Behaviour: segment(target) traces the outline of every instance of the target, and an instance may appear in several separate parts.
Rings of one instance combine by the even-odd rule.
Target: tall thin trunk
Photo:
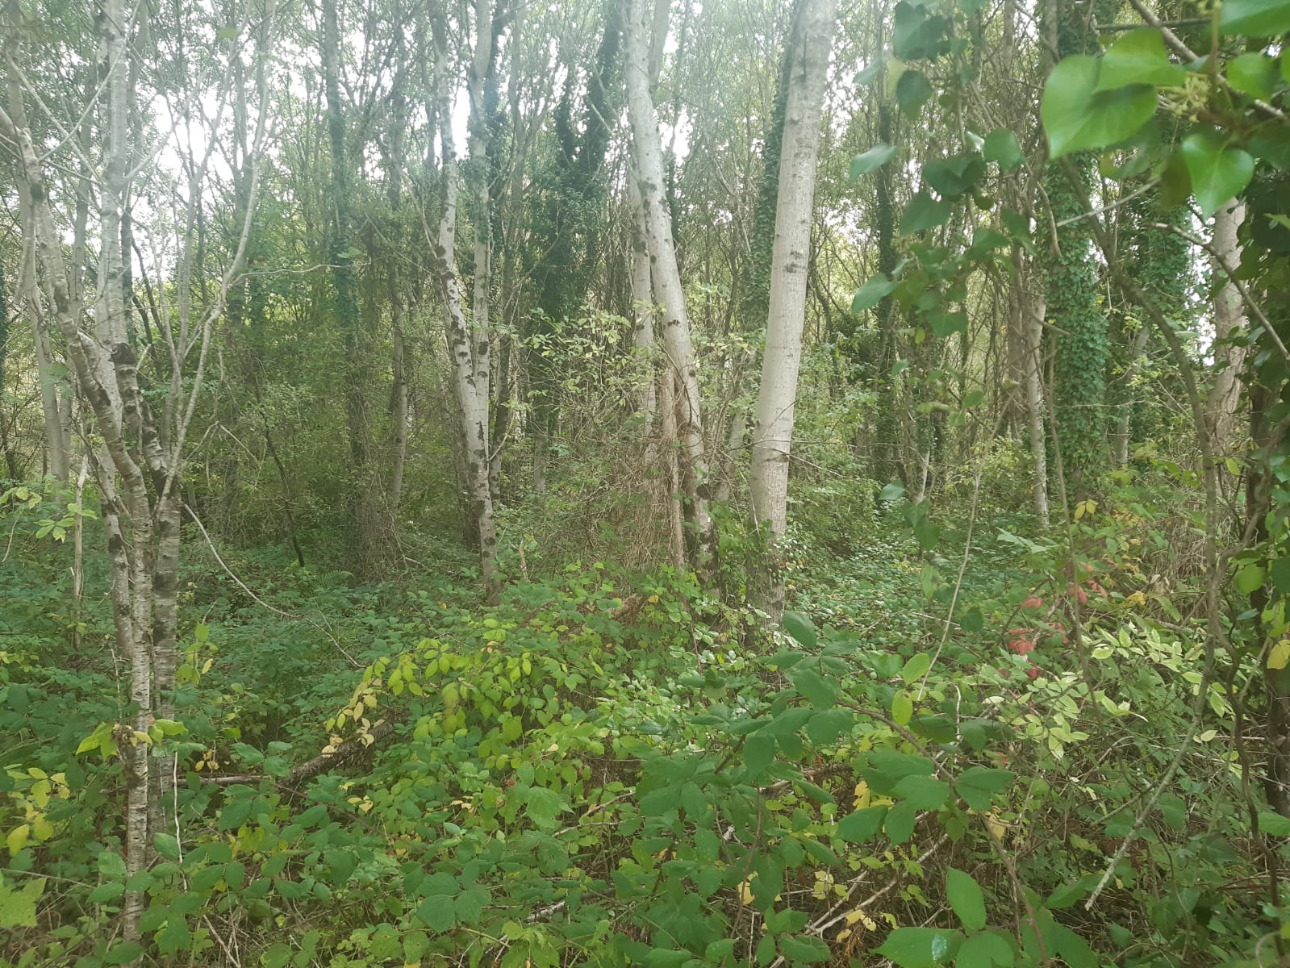
[[[1249,348],[1227,342],[1244,328],[1245,320],[1240,293],[1227,276],[1223,266],[1234,269],[1239,265],[1241,252],[1237,233],[1245,217],[1244,202],[1235,201],[1216,212],[1213,233],[1213,245],[1216,255],[1212,271],[1225,282],[1214,297],[1215,377],[1208,404],[1216,455],[1228,455],[1232,451],[1244,383],[1243,371]]]
[[[1042,353],[1045,306],[1044,292],[1032,264],[1026,263],[1027,269],[1019,279],[1015,295],[1020,307],[1020,319],[1023,342],[1022,365],[1023,394],[1034,477],[1032,488],[1033,509],[1043,528],[1049,525],[1049,510],[1047,456],[1045,429],[1045,396],[1042,380],[1043,368]],[[1014,249],[1014,257],[1020,261],[1020,252]]]
[[[631,239],[631,271],[630,280],[634,314],[633,345],[638,355],[650,362],[649,372],[650,378],[642,381],[637,396],[637,411],[652,420],[658,408],[658,396],[652,361],[656,339],[654,296],[651,280],[647,233],[637,182],[633,178],[628,185],[632,210]]]
[[[752,449],[751,478],[753,506],[759,524],[769,525],[772,542],[777,544],[786,533],[788,477],[804,324],[815,179],[825,86],[835,14],[835,0],[804,0],[798,11],[800,20],[794,33],[788,81],[769,293],[767,330]],[[783,580],[771,580],[766,606],[773,615],[783,609]]]
[[[663,311],[662,336],[667,359],[664,366],[674,369],[677,379],[678,435],[685,448],[688,470],[686,477],[691,490],[686,499],[696,532],[699,568],[705,569],[713,554],[713,523],[709,510],[707,467],[697,369],[667,203],[664,194],[664,175],[659,128],[649,84],[649,56],[650,20],[644,0],[626,0],[625,32],[626,46],[626,76],[633,159],[650,258],[653,293]]]
[[[437,79],[436,108],[442,156],[442,205],[433,257],[435,280],[448,314],[448,348],[454,376],[453,386],[460,416],[466,475],[467,495],[480,550],[481,576],[491,587],[496,573],[497,530],[489,478],[489,399],[486,385],[480,386],[480,369],[474,357],[478,345],[467,316],[456,271],[455,247],[458,191],[458,169],[452,133],[452,82],[447,59],[447,23],[441,3],[432,10]],[[480,39],[481,44],[491,42],[491,31],[487,40]]]

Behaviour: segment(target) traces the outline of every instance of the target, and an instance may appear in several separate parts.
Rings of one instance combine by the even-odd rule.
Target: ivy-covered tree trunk
[[[788,82],[768,300],[768,320],[752,447],[751,486],[754,511],[759,524],[768,527],[773,549],[786,534],[788,479],[798,380],[801,360],[816,171],[824,93],[835,14],[834,0],[802,0],[789,52]],[[782,611],[784,592],[782,578],[769,582],[766,608],[773,616]],[[775,575],[782,573],[770,563]]]
[[[1108,463],[1105,378],[1110,346],[1107,317],[1099,304],[1099,271],[1093,252],[1093,234],[1081,201],[1092,194],[1097,157],[1081,152],[1060,163],[1048,163],[1043,183],[1049,205],[1048,218],[1040,218],[1040,226],[1055,226],[1046,241],[1043,264],[1046,313],[1054,328],[1054,415],[1057,442],[1070,491],[1075,498],[1090,492]],[[1049,3],[1049,17],[1055,13],[1056,23],[1044,23],[1060,57],[1088,53],[1097,46],[1091,27],[1089,5],[1064,0]]]
[[[1244,308],[1239,291],[1227,275],[1227,271],[1236,269],[1240,265],[1241,251],[1237,233],[1245,218],[1245,204],[1235,200],[1219,209],[1215,216],[1213,235],[1214,256],[1212,270],[1216,287],[1213,305],[1214,333],[1214,379],[1208,402],[1215,456],[1227,456],[1233,451],[1244,386],[1244,369],[1248,348],[1232,339],[1242,333],[1245,326]]]

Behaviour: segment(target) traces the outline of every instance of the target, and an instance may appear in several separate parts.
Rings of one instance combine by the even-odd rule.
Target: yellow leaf
[[[997,838],[1002,839],[1007,832],[1007,825],[1000,820],[994,813],[990,813],[985,816],[985,821],[991,833]]]
[[[858,810],[868,808],[871,804],[871,792],[869,786],[866,781],[861,780],[855,787],[854,794],[854,809]]]
[[[11,856],[16,855],[27,844],[30,832],[30,828],[28,824],[21,824],[10,831],[6,838],[6,844],[10,852]]]
[[[754,898],[752,893],[749,879],[746,879],[739,884],[739,896],[741,904],[747,906],[752,904]]]
[[[1290,639],[1282,639],[1273,646],[1269,654],[1267,661],[1267,668],[1275,670],[1285,669],[1290,661]]]

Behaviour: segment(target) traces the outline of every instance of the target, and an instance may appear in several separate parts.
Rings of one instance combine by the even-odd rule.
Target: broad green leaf
[[[915,70],[908,70],[901,74],[896,86],[896,99],[902,112],[912,120],[917,118],[923,106],[935,94],[930,82],[922,72]]]
[[[913,712],[913,701],[906,690],[899,690],[893,696],[891,713],[893,721],[900,726],[908,725]]]
[[[749,736],[744,742],[743,753],[744,766],[752,778],[759,776],[774,759],[777,744],[772,735],[762,733]]]
[[[923,179],[940,195],[945,198],[958,196],[968,192],[985,173],[986,165],[982,155],[971,153],[941,159],[926,163],[923,168]]]
[[[284,968],[291,960],[293,953],[293,948],[282,942],[275,942],[259,955],[262,968]]]
[[[820,711],[809,720],[806,727],[806,733],[811,742],[817,746],[830,745],[845,731],[850,729],[854,722],[854,715],[846,709],[833,708]]]
[[[525,813],[537,827],[544,829],[553,827],[557,816],[571,809],[561,794],[543,787],[531,787],[525,796]]]
[[[906,662],[901,674],[901,678],[906,684],[910,684],[921,678],[931,666],[931,657],[929,653],[917,653]]]
[[[1159,86],[1180,86],[1186,78],[1186,71],[1182,66],[1171,62],[1165,49],[1161,31],[1150,27],[1127,32],[1119,37],[1104,53],[1097,86],[1097,91],[1105,91],[1132,85],[1147,84]]]
[[[892,37],[892,48],[897,57],[906,60],[933,59],[946,49],[945,35],[950,22],[946,17],[930,13],[925,3],[899,2],[894,11]]]
[[[1229,62],[1226,69],[1226,76],[1233,89],[1256,98],[1265,99],[1272,97],[1278,82],[1278,69],[1274,60],[1262,54],[1250,52],[1238,56]]]
[[[786,612],[783,617],[782,624],[785,631],[798,643],[808,648],[815,648],[818,641],[817,633],[813,625],[807,617],[797,612]]]
[[[900,234],[907,235],[941,226],[948,220],[952,211],[952,203],[942,200],[935,200],[925,191],[920,191],[911,198],[902,216],[899,228]]]
[[[792,680],[795,688],[799,694],[811,702],[816,709],[828,709],[833,706],[836,698],[836,689],[821,676],[809,668],[799,668],[795,673]]]
[[[849,177],[853,181],[876,170],[888,162],[898,154],[898,148],[887,144],[878,144],[867,151],[853,157],[850,167]]]
[[[108,882],[99,885],[89,894],[88,899],[90,903],[101,904],[115,899],[125,892],[124,884],[117,882]]]
[[[1244,190],[1253,176],[1255,164],[1252,156],[1244,150],[1222,141],[1218,135],[1210,132],[1197,132],[1188,136],[1182,143],[1182,156],[1190,174],[1194,195],[1203,214],[1206,218]]]
[[[937,928],[919,927],[895,928],[876,952],[902,968],[932,968],[949,963],[954,957],[963,939],[961,932]]]
[[[37,923],[36,918],[36,902],[42,893],[46,882],[44,878],[31,878],[20,889],[7,884],[0,884],[0,929],[9,929],[19,927],[35,927]]]
[[[439,932],[449,931],[456,924],[456,917],[452,897],[448,895],[429,895],[419,905],[416,912],[418,918],[430,929]]]
[[[908,776],[899,781],[894,788],[894,794],[903,798],[918,810],[935,810],[943,806],[949,794],[950,788],[946,782],[925,776]]]
[[[860,71],[855,76],[853,82],[858,86],[865,86],[869,84],[879,76],[884,66],[884,61],[880,58],[868,64]]]
[[[905,495],[905,488],[903,484],[896,482],[890,482],[881,489],[879,496],[880,501],[890,504],[898,501]]]
[[[875,306],[894,291],[896,284],[883,275],[877,275],[866,281],[856,293],[850,309],[853,314],[858,314]]]
[[[993,131],[985,138],[983,148],[983,156],[986,161],[997,163],[1001,171],[1007,171],[1017,167],[1023,162],[1024,156],[1016,136],[1010,129],[1001,128]]]
[[[1265,578],[1265,570],[1261,565],[1251,563],[1244,566],[1236,573],[1235,584],[1237,590],[1248,596],[1263,586]]]
[[[907,842],[912,835],[918,819],[918,810],[907,800],[894,805],[888,810],[884,826],[884,831],[893,844],[899,845]]]
[[[1057,924],[1053,926],[1056,942],[1056,954],[1071,968],[1098,968],[1099,960],[1096,954],[1085,940],[1065,925]]]
[[[970,937],[961,945],[955,960],[955,968],[1007,968],[1013,964],[1015,958],[1012,948],[1004,938],[991,932],[984,932]]]
[[[1290,556],[1275,559],[1268,563],[1268,577],[1275,589],[1283,594],[1290,593]]]
[[[790,960],[801,963],[819,963],[831,960],[831,952],[827,944],[822,939],[811,937],[786,937],[779,938],[780,951]]]
[[[879,805],[856,811],[838,821],[837,830],[838,837],[850,843],[863,843],[873,838],[882,827],[888,811],[887,805]]]
[[[1077,55],[1065,58],[1054,67],[1046,82],[1041,104],[1041,116],[1049,139],[1050,157],[1055,160],[1074,152],[1104,147],[1128,139],[1155,114],[1156,94],[1154,86],[1139,84],[1099,92],[1100,61],[1092,56]]]
[[[1260,831],[1267,836],[1278,837],[1290,836],[1290,819],[1272,811],[1261,811],[1258,815]]]
[[[1220,21],[1220,31],[1230,34],[1241,34],[1255,38],[1278,36],[1290,30],[1290,0],[1223,0]]]
[[[968,769],[958,776],[955,781],[956,792],[968,805],[971,809],[981,812],[989,809],[994,795],[1007,787],[1013,779],[1013,773],[1010,771],[977,766]]]
[[[115,944],[103,957],[103,963],[111,965],[119,965],[131,963],[139,959],[143,954],[143,946],[137,941],[126,941]]]
[[[987,919],[983,892],[975,879],[965,872],[954,868],[948,868],[946,876],[946,897],[952,909],[966,930],[973,932],[983,930]]]
[[[127,866],[125,860],[121,855],[105,850],[98,857],[98,870],[105,879],[123,882],[127,875]]]

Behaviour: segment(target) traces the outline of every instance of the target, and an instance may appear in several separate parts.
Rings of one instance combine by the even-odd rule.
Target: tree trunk
[[[1021,361],[1022,388],[1034,477],[1032,489],[1033,508],[1042,528],[1048,528],[1049,512],[1045,423],[1045,397],[1042,379],[1043,370],[1042,347],[1046,304],[1041,283],[1033,263],[1026,261],[1026,270],[1020,274],[1015,292],[1020,309],[1020,326],[1023,345]],[[1022,264],[1019,249],[1014,248],[1015,264]]]
[[[492,591],[496,570],[497,542],[496,522],[489,478],[489,400],[487,384],[480,385],[480,373],[487,374],[487,365],[479,367],[475,353],[480,347],[467,318],[455,265],[458,175],[452,129],[452,89],[447,50],[447,24],[442,5],[435,6],[433,25],[438,81],[436,112],[442,155],[442,206],[433,261],[436,284],[448,314],[447,337],[464,448],[467,494],[480,551],[481,575]],[[491,44],[491,30],[478,37],[477,43]],[[486,353],[486,337],[482,345]]]
[[[696,529],[698,567],[705,570],[713,552],[713,528],[708,506],[706,457],[697,370],[672,231],[670,215],[664,195],[664,177],[659,129],[649,85],[649,58],[650,20],[644,0],[626,0],[625,32],[626,48],[626,77],[633,158],[642,216],[651,263],[651,282],[655,298],[664,312],[662,335],[667,359],[664,366],[674,370],[677,380],[678,435],[683,444],[688,465],[687,481],[692,489],[687,495],[688,509]]]
[[[1213,234],[1213,244],[1216,255],[1213,267],[1216,279],[1223,279],[1223,284],[1214,297],[1214,382],[1208,402],[1216,458],[1232,453],[1244,382],[1243,371],[1248,350],[1244,345],[1234,345],[1228,341],[1246,327],[1240,292],[1227,276],[1224,267],[1234,269],[1240,264],[1241,250],[1236,234],[1245,217],[1244,202],[1234,201],[1216,212]]]
[[[815,179],[823,102],[835,12],[835,0],[804,0],[798,11],[800,20],[794,33],[789,70],[769,294],[767,330],[752,449],[751,480],[754,512],[759,525],[769,525],[772,548],[786,533],[788,475],[802,347]],[[774,616],[783,610],[783,580],[770,581],[767,609]]]

